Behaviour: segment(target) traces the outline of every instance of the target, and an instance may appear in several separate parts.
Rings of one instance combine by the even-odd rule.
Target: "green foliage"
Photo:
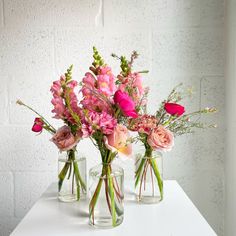
[[[97,67],[102,66],[104,65],[104,61],[103,59],[96,48],[97,47],[93,47],[93,56],[94,60],[92,64],[95,68],[99,68]]]

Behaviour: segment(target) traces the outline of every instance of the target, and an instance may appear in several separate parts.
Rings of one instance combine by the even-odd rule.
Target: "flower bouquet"
[[[89,137],[100,152],[102,163],[90,170],[90,190],[91,198],[89,206],[89,210],[90,224],[101,227],[112,227],[119,225],[123,220],[123,169],[112,164],[117,155],[131,155],[131,140],[126,126],[128,118],[136,118],[138,115],[135,107],[135,103],[127,93],[120,88],[119,82],[112,73],[111,68],[106,65],[96,49],[97,48],[93,48],[94,52],[94,61],[89,72],[86,73],[82,81],[82,86],[81,90],[83,97],[81,102],[84,113],[84,118],[82,121],[82,131],[85,137]]]
[[[161,168],[161,151],[170,151],[174,144],[174,136],[192,132],[194,128],[205,128],[204,124],[192,117],[215,112],[214,108],[207,108],[191,113],[185,114],[185,108],[179,104],[184,97],[178,86],[174,88],[166,100],[162,102],[160,107],[154,115],[147,114],[147,102],[148,88],[143,87],[143,80],[141,74],[149,71],[133,72],[133,64],[139,55],[134,51],[128,61],[125,56],[111,55],[120,61],[121,72],[115,77],[111,70],[94,46],[93,51],[93,63],[79,85],[82,98],[78,100],[75,90],[78,83],[71,78],[71,66],[59,80],[53,82],[51,89],[53,96],[52,103],[55,108],[51,111],[55,114],[54,118],[61,120],[66,124],[57,130],[42,116],[30,107],[20,101],[16,102],[30,109],[38,115],[32,128],[33,132],[40,132],[44,129],[53,135],[51,139],[61,151],[66,152],[66,157],[61,161],[62,165],[58,177],[59,196],[65,181],[71,179],[71,194],[76,193],[78,200],[82,192],[86,194],[86,170],[86,164],[82,171],[76,156],[76,146],[82,138],[89,138],[99,151],[101,159],[101,164],[91,168],[89,172],[90,178],[89,193],[90,191],[89,216],[90,224],[99,227],[114,227],[122,223],[124,212],[123,202],[124,196],[124,170],[112,163],[116,157],[129,156],[132,152],[131,142],[142,142],[144,151],[137,156],[135,178],[136,195],[138,200],[150,203],[159,201],[163,199],[163,184]],[[138,135],[134,137],[129,136],[129,131],[135,131]]]
[[[204,114],[208,114],[216,112],[216,108],[207,108],[186,114],[185,114],[185,109],[182,105],[178,104],[184,97],[184,93],[177,89],[183,84],[180,84],[172,90],[167,99],[162,102],[160,107],[154,115],[143,114],[137,118],[131,120],[129,128],[134,131],[137,131],[139,135],[138,138],[144,146],[144,152],[137,155],[136,161],[135,182],[136,194],[137,200],[146,203],[154,203],[163,200],[163,185],[162,174],[160,170],[162,166],[161,153],[162,151],[166,152],[171,150],[174,144],[174,137],[188,133],[192,133],[195,128],[208,128],[215,127],[215,125],[205,125],[199,121],[199,115]]]
[[[86,196],[86,160],[83,158],[78,159],[77,156],[76,146],[82,137],[80,118],[82,111],[78,106],[78,101],[74,90],[77,85],[77,82],[71,78],[72,65],[64,75],[60,76],[60,80],[54,81],[51,90],[53,96],[52,103],[55,108],[51,111],[55,114],[54,118],[62,120],[65,124],[65,125],[56,130],[45,118],[32,108],[18,99],[17,104],[22,105],[34,112],[38,117],[35,119],[32,131],[40,134],[44,130],[48,131],[52,136],[51,140],[58,148],[60,152],[58,182],[58,196],[61,201],[69,202],[72,201],[79,200],[81,196]]]

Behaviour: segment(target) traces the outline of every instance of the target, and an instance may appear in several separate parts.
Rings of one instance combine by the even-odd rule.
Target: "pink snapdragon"
[[[143,87],[143,79],[139,73],[131,73],[126,77],[121,77],[120,75],[119,79],[121,82],[119,89],[123,91],[126,91],[127,88],[132,91],[130,95],[132,96],[132,98],[137,105],[144,94],[145,93],[145,89]]]
[[[104,66],[99,68],[97,78],[97,86],[100,92],[101,91],[104,95],[109,96],[113,95],[116,90],[116,88],[114,76],[112,73],[111,68],[107,66]]]
[[[112,113],[110,112],[111,108],[111,104],[110,104],[112,101],[110,97],[114,92],[116,88],[115,85],[114,81],[114,77],[109,67],[102,67],[99,69],[99,73],[96,78],[92,73],[88,72],[86,73],[84,78],[83,79],[83,85],[81,91],[83,95],[83,99],[81,103],[85,109],[96,111],[105,111],[108,113]]]
[[[71,113],[65,104],[65,96],[68,95],[69,99],[68,99],[70,104],[69,104],[73,112],[79,114],[81,109],[78,106],[78,100],[76,95],[74,91],[74,89],[78,84],[78,82],[74,80],[70,80],[69,82],[66,82],[66,79],[64,75],[62,75],[59,80],[53,82],[53,84],[51,87],[50,91],[51,91],[53,95],[53,99],[51,101],[52,105],[53,103],[54,108],[51,112],[55,113],[54,118],[59,119],[65,119],[74,125],[75,121],[72,116]]]

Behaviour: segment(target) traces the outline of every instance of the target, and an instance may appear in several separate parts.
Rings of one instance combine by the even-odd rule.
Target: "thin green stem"
[[[107,175],[108,175],[109,192],[111,200],[111,204],[112,220],[112,225],[115,226],[116,226],[116,215],[115,200],[114,188],[111,174],[110,168],[108,165],[107,173],[108,171]]]
[[[45,123],[47,124],[50,131],[54,133],[56,132],[56,130],[44,117],[35,110],[21,101],[19,100],[18,99],[17,104],[22,105],[29,109],[30,110],[34,113],[38,115],[44,122]]]
[[[156,163],[155,159],[151,159],[151,164],[155,175],[157,180],[161,196],[161,200],[163,200],[163,181],[159,172],[158,167]]]

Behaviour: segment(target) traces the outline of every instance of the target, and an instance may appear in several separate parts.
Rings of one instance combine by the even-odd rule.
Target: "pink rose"
[[[170,151],[174,144],[174,139],[173,135],[170,131],[166,129],[162,126],[159,125],[159,126],[153,129],[147,139],[148,144],[154,149],[157,149],[165,151]]]
[[[80,139],[80,136],[75,137],[71,132],[71,128],[65,125],[64,125],[56,131],[56,132],[53,136],[51,140],[60,150],[61,151],[66,151],[71,149],[76,146]]]
[[[115,152],[117,151],[121,153],[126,155],[130,155],[132,152],[132,147],[130,143],[128,143],[129,134],[128,129],[124,126],[120,124],[118,124],[115,129],[113,133],[109,135],[105,136],[105,140],[106,146],[109,150],[111,150]]]
[[[44,122],[43,121],[41,118],[35,118],[33,128],[32,126],[32,131],[35,132],[41,132],[42,131]]]
[[[117,90],[115,94],[114,95],[114,100],[115,104],[117,104],[125,116],[135,118],[139,117],[135,109],[135,104],[134,102],[129,96],[126,92],[122,92],[121,90]]]

